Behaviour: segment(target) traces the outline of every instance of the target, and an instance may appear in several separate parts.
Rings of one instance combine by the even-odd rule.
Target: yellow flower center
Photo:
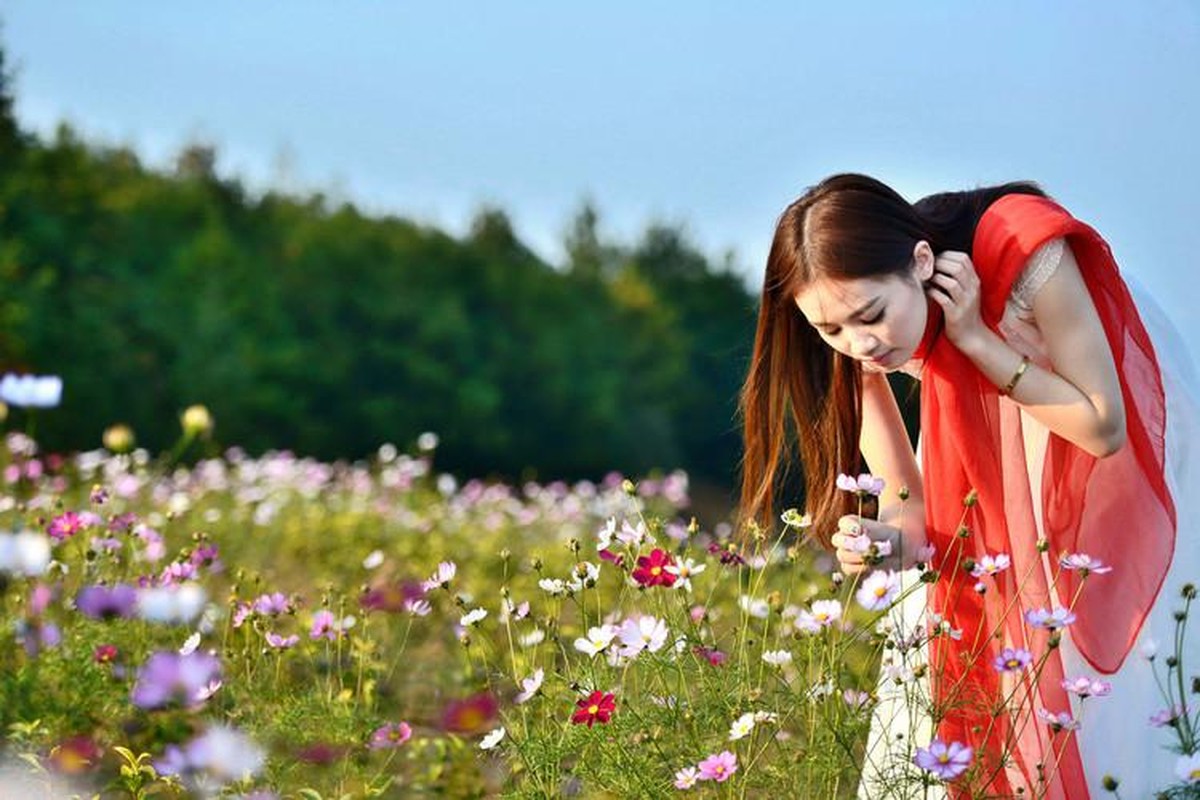
[[[588,707],[588,713],[591,715],[596,715],[599,710],[599,706],[594,704]]]
[[[653,566],[650,571],[653,576],[658,576],[663,571],[659,566]]]
[[[949,757],[948,753],[943,753],[938,756],[939,763],[943,764],[947,764],[949,761]]]

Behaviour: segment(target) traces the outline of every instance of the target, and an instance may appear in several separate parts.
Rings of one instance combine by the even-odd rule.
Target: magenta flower
[[[155,709],[177,704],[187,707],[194,707],[211,695],[210,686],[220,679],[220,663],[215,656],[202,652],[195,652],[185,655],[169,651],[160,651],[153,654],[138,671],[137,681],[132,691],[131,698],[134,704],[143,709]]]
[[[86,527],[86,520],[75,512],[67,511],[53,519],[47,529],[47,533],[55,542],[60,542],[70,538]]]
[[[117,584],[110,587],[98,585],[88,586],[81,589],[75,600],[76,609],[85,616],[96,620],[108,620],[118,618],[131,618],[135,615],[137,603],[137,591],[134,587],[124,584]]]
[[[398,747],[406,742],[411,738],[412,732],[410,725],[404,721],[397,723],[386,723],[373,732],[368,747],[372,749],[388,749]]]
[[[1149,719],[1149,723],[1152,727],[1161,728],[1161,727],[1174,726],[1183,715],[1189,710],[1177,704],[1161,710],[1152,715]]]
[[[1032,661],[1032,655],[1029,651],[1022,648],[1005,648],[994,658],[993,665],[998,672],[1013,672],[1025,669]]]
[[[729,751],[722,751],[721,753],[712,755],[700,762],[697,766],[701,780],[712,780],[718,782],[723,782],[729,779],[737,770],[737,758],[735,754]]]
[[[637,558],[636,567],[631,573],[631,577],[641,585],[646,587],[657,586],[671,587],[677,580],[677,575],[667,571],[667,567],[674,566],[675,562],[671,555],[662,549],[654,548],[648,556],[641,556]]]
[[[931,773],[938,778],[945,781],[954,779],[966,771],[972,761],[973,749],[959,742],[953,742],[948,745],[936,737],[927,748],[918,748],[914,757],[914,762],[918,767]]]

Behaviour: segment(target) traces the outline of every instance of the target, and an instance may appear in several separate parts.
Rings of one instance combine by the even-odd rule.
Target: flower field
[[[897,630],[886,612],[903,597],[899,574],[880,567],[860,579],[832,573],[832,560],[805,544],[809,520],[791,510],[780,538],[733,539],[727,525],[704,531],[690,518],[687,476],[676,472],[633,481],[614,474],[599,483],[460,483],[436,471],[436,437],[428,433],[407,453],[387,444],[361,463],[322,463],[275,451],[254,459],[234,448],[184,467],[175,460],[211,421],[193,410],[178,451],[155,460],[113,433],[109,449],[62,456],[40,452],[33,438],[10,432],[0,450],[4,492],[0,500],[1,719],[6,743],[0,781],[3,796],[327,798],[390,797],[668,797],[853,797],[869,753],[866,746],[879,665],[899,684],[913,683],[916,652],[928,639],[957,633],[936,617],[918,631]],[[888,764],[873,764],[900,797],[972,776],[971,748],[924,734]],[[1005,650],[997,672],[1031,670],[1032,653]],[[1049,609],[1029,625],[1052,630],[1071,624],[1069,609]],[[982,584],[1009,566],[999,554],[970,566]],[[1103,702],[1104,683],[1085,677],[1068,691]],[[1076,720],[1066,713],[1040,720],[1058,735],[1069,735]],[[865,475],[842,488],[865,497],[879,488]],[[1162,724],[1194,731],[1185,706]],[[1107,569],[1077,554],[1068,569]],[[890,554],[865,547],[876,562]]]

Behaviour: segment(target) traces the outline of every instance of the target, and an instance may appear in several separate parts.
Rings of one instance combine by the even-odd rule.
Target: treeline
[[[104,427],[120,420],[134,428],[140,444],[160,450],[177,438],[179,410],[195,402],[210,406],[221,441],[250,449],[287,448],[325,458],[362,456],[386,440],[405,446],[426,429],[441,435],[439,466],[474,475],[572,477],[680,466],[727,483],[740,452],[734,419],[736,391],[745,369],[753,330],[754,301],[728,263],[714,264],[676,227],[652,226],[631,246],[600,240],[596,210],[585,206],[566,233],[567,264],[548,265],[519,241],[502,210],[483,210],[463,239],[398,217],[373,217],[323,196],[251,195],[236,181],[215,174],[213,150],[199,146],[184,151],[172,173],[150,170],[128,149],[89,145],[65,126],[49,141],[21,131],[13,117],[11,86],[5,79],[0,99],[0,368],[63,376],[63,406],[37,419],[39,437],[63,450],[97,446]]]

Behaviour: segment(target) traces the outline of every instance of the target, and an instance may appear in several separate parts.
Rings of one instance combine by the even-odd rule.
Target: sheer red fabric
[[[1041,498],[1047,553],[1040,552],[1018,406],[1000,397],[998,389],[943,335],[935,313],[918,354],[924,361],[921,392],[922,456],[928,536],[938,550],[933,565],[940,573],[929,594],[929,606],[964,632],[960,641],[942,635],[932,641],[930,658],[939,737],[972,745],[979,770],[973,790],[1008,797],[1023,785],[1027,795],[1074,800],[1089,797],[1081,760],[1073,735],[1052,732],[1034,711],[1070,711],[1061,658],[1048,631],[1031,628],[1024,619],[1026,610],[1056,606],[1072,609],[1078,616],[1069,633],[1083,657],[1100,673],[1115,673],[1128,654],[1164,580],[1175,545],[1175,512],[1164,475],[1165,400],[1155,352],[1105,240],[1048,198],[1009,194],[989,206],[976,229],[972,257],[982,285],[981,309],[984,323],[997,328],[1014,281],[1038,247],[1055,236],[1067,239],[1101,319],[1120,376],[1127,420],[1127,443],[1118,453],[1100,460],[1052,433],[1045,456]],[[981,595],[963,561],[1008,552],[1013,564]],[[1059,556],[1082,551],[1114,567],[1111,573],[1086,578],[1058,567]],[[1031,650],[1035,660],[1030,670],[1000,673],[992,664],[1006,646]],[[950,787],[952,796],[969,796],[967,786]],[[1043,660],[1037,685],[1028,678]],[[963,501],[971,491],[978,497],[972,505]]]

